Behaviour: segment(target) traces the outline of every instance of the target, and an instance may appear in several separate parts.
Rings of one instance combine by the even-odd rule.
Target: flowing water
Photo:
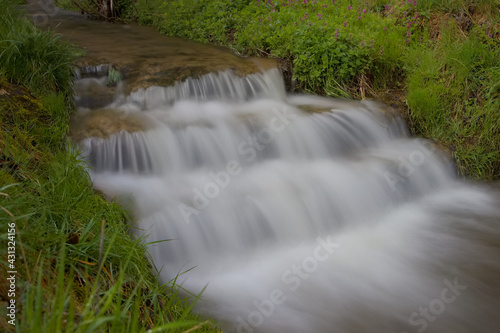
[[[280,72],[273,68],[247,75],[226,62],[230,58],[244,67],[250,63],[223,55],[206,70],[173,85],[160,80],[178,72],[162,70],[173,59],[195,63],[204,61],[181,54],[161,56],[164,39],[155,39],[151,60],[138,43],[152,42],[146,38],[130,37],[143,28],[115,26],[116,33],[99,34],[104,26],[87,22],[87,28],[74,31],[74,36],[95,29],[97,49],[109,47],[103,39],[118,37],[115,63],[162,67],[141,77],[142,67],[124,72],[129,89],[120,85],[97,102],[89,98],[108,88],[98,66],[82,68],[85,73],[76,85],[79,108],[72,132],[88,162],[95,187],[112,197],[116,196],[133,211],[136,235],[151,243],[148,247],[163,284],[175,279],[190,293],[203,293],[195,308],[200,314],[218,320],[227,332],[373,332],[498,333],[500,325],[500,226],[498,191],[489,186],[458,180],[453,163],[430,142],[410,137],[402,121],[383,105],[371,101],[357,102],[286,93]],[[214,51],[189,43],[182,48],[200,56]],[[93,41],[80,36],[79,42]]]
[[[161,272],[162,283],[174,279],[190,292],[199,293],[206,287],[195,310],[221,322],[228,331],[247,332],[498,332],[499,323],[500,234],[498,199],[491,190],[457,180],[452,163],[430,142],[409,137],[403,124],[382,105],[372,102],[353,102],[310,96],[286,95],[278,69],[241,78],[228,72],[215,73],[168,87],[154,86],[115,101],[109,107],[122,117],[141,118],[142,130],[120,132],[103,137],[89,136],[81,141],[96,187],[132,205],[138,235],[153,243],[149,248],[155,265]]]

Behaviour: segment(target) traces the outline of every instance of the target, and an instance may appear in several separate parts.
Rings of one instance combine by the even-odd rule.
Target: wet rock
[[[80,112],[73,117],[70,136],[74,141],[78,142],[86,138],[93,137],[106,138],[121,131],[134,132],[142,131],[149,127],[144,119],[138,115],[132,115],[110,109],[105,110],[104,109],[86,112]]]
[[[75,92],[75,102],[78,108],[94,109],[98,108],[102,108],[110,104],[116,97],[119,87],[114,86],[110,87],[106,85],[106,77],[102,77],[100,78],[87,78],[76,81],[74,86]]]

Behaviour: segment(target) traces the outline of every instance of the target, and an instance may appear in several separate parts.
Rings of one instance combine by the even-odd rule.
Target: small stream
[[[235,57],[227,50],[163,36],[146,27],[107,24],[84,19],[74,14],[60,11],[47,22],[71,41],[87,48],[88,56],[80,64],[79,79],[75,85],[78,110],[72,125],[72,138],[80,144],[95,187],[110,197],[117,197],[133,211],[136,235],[152,243],[148,250],[164,284],[174,279],[191,293],[203,293],[194,310],[218,321],[226,332],[451,333],[498,333],[500,325],[500,199],[498,188],[458,179],[453,162],[429,141],[409,136],[405,123],[387,107],[374,101],[352,101],[286,93],[281,73],[273,63]],[[113,87],[106,85],[110,67],[119,69],[124,79]]]

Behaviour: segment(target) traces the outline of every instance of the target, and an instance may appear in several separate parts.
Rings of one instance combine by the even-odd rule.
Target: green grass
[[[0,320],[0,330],[23,332],[147,332],[218,331],[214,323],[201,321],[190,312],[194,295],[188,300],[183,298],[174,282],[162,286],[157,283],[157,273],[149,263],[145,243],[130,237],[129,215],[116,202],[109,202],[93,190],[89,177],[77,151],[67,142],[68,121],[72,106],[72,62],[82,51],[63,42],[53,33],[40,32],[15,11],[13,1],[0,0],[0,189],[0,238],[3,245],[8,241],[7,226],[16,224],[17,324],[15,328]],[[347,9],[347,2],[338,0],[338,7],[321,7],[327,1],[318,1],[318,6],[312,8],[297,4],[295,8],[273,8],[261,2],[236,0],[212,1],[169,1],[149,0],[138,2],[139,21],[157,26],[164,32],[200,41],[228,45],[241,54],[268,54],[289,60],[294,64],[295,77],[301,89],[333,96],[361,97],[360,82],[365,82],[375,94],[394,87],[403,90],[413,133],[442,142],[452,151],[463,174],[475,178],[500,179],[500,63],[498,1],[418,1],[416,6],[399,3],[389,12],[384,6],[397,3],[391,0],[351,1],[352,9]],[[6,246],[1,246],[2,266],[7,267]],[[406,24],[417,13],[421,14],[409,28]],[[470,20],[464,23],[452,15]],[[367,9],[360,19],[355,15]],[[301,20],[307,11],[309,19]]]
[[[163,286],[158,285],[155,271],[148,261],[146,246],[143,242],[131,238],[127,215],[117,203],[107,201],[94,191],[84,165],[76,152],[66,141],[58,142],[68,123],[55,121],[49,125],[51,117],[62,114],[66,107],[62,95],[49,95],[40,103],[25,90],[3,81],[0,86],[7,94],[0,96],[1,133],[0,138],[1,163],[0,174],[0,208],[1,242],[6,245],[8,223],[16,223],[16,262],[19,312],[16,328],[18,332],[141,332],[151,329],[160,332],[175,332],[202,324],[191,312],[187,300],[182,300],[174,283]],[[204,323],[199,331],[216,331],[212,323]],[[6,257],[7,246],[2,246],[2,259]],[[101,248],[101,237],[104,241]]]
[[[0,24],[0,66],[2,75],[10,81],[16,83],[22,83],[32,90],[45,93],[52,92],[61,92],[67,96],[71,95],[73,76],[72,62],[82,51],[62,41],[52,32],[47,33],[36,28],[26,19],[21,19],[9,0],[0,0],[0,5],[2,9],[2,20]]]
[[[181,296],[179,287],[172,281],[165,285],[159,285],[156,270],[151,266],[144,241],[131,238],[128,213],[115,202],[109,202],[93,190],[90,178],[77,150],[68,142],[69,117],[72,110],[72,63],[79,52],[52,34],[39,31],[15,11],[13,2],[1,0],[2,21],[0,27],[0,186],[0,254],[2,267],[10,271],[9,264],[16,265],[16,326],[7,324],[4,303],[0,312],[0,330],[22,332],[144,332],[218,332],[214,323],[200,320],[190,312],[197,295]],[[7,262],[7,243],[10,239],[16,241],[15,261]],[[12,229],[15,224],[15,238],[9,239],[8,229]]]
[[[457,13],[462,10],[467,10],[470,8],[474,8],[491,9],[499,5],[498,0],[418,0],[418,10],[423,11],[437,10],[442,12],[446,12]]]
[[[499,108],[500,34],[500,2],[496,0],[367,0],[306,1],[292,0],[281,1],[259,0],[254,1],[236,0],[173,0],[166,2],[159,0],[149,0],[136,3],[139,23],[155,25],[163,33],[207,43],[215,43],[228,46],[240,54],[276,57],[292,63],[294,78],[299,90],[336,97],[362,98],[366,97],[379,99],[384,95],[392,105],[395,96],[405,96],[395,103],[407,117],[413,133],[443,143],[455,157],[462,175],[473,178],[500,179],[500,119]]]
[[[256,55],[269,54],[273,56],[290,60],[294,66],[294,77],[301,89],[306,91],[335,94],[340,86],[344,90],[338,94],[357,95],[356,89],[349,89],[357,83],[360,76],[367,73],[376,72],[377,76],[392,77],[402,65],[402,57],[398,50],[401,44],[416,38],[414,29],[405,27],[406,21],[414,21],[413,16],[415,10],[413,4],[398,5],[386,13],[382,13],[366,2],[357,2],[337,1],[336,5],[329,1],[310,1],[306,4],[302,1],[295,0],[282,2],[252,1],[214,1],[206,0],[170,1],[162,4],[155,0],[138,3],[139,21],[156,24],[162,32],[203,42],[214,42],[227,45],[243,54]]]
[[[491,179],[500,177],[500,108],[498,82],[498,71],[500,67],[500,53],[495,45],[490,45],[488,37],[476,26],[466,37],[452,20],[441,29],[441,38],[437,41],[429,41],[427,47],[414,49],[410,52],[408,66],[407,97],[415,132],[443,143],[450,148],[456,158],[462,174],[476,178]]]

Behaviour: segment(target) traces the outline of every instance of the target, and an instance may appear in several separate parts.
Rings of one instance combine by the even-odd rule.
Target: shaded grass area
[[[15,2],[0,0],[0,111],[0,249],[2,272],[0,279],[0,331],[35,332],[217,332],[215,325],[208,321],[203,322],[191,313],[186,297],[179,294],[180,288],[173,281],[165,285],[158,285],[156,270],[149,263],[145,243],[130,236],[129,216],[117,203],[108,201],[94,191],[84,164],[66,138],[69,127],[69,116],[72,109],[72,61],[81,53],[76,48],[61,41],[53,34],[39,31],[14,10]],[[16,271],[15,294],[9,293],[6,271]],[[15,325],[8,324],[7,303],[15,300]],[[192,294],[190,305],[197,296]]]
[[[381,99],[400,108],[407,118],[413,133],[438,141],[446,146],[455,158],[462,174],[471,178],[500,179],[500,110],[499,98],[500,44],[500,2],[493,0],[314,0],[251,1],[245,0],[172,0],[167,2],[158,0],[143,0],[136,3],[139,23],[155,25],[163,33],[207,43],[215,43],[231,47],[238,54],[276,57],[292,64],[295,83],[299,90],[336,97]]]

